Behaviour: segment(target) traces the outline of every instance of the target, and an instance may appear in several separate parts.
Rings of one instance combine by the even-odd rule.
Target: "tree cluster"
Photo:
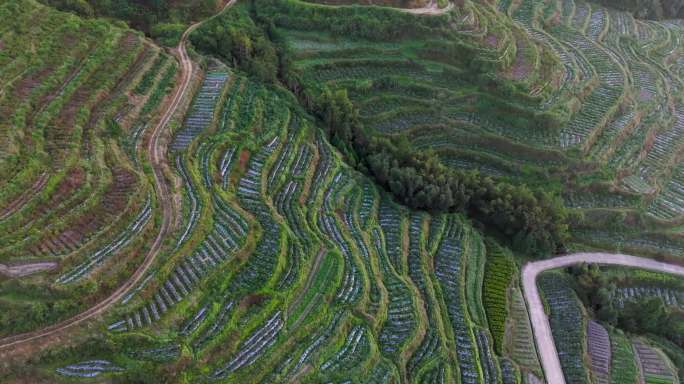
[[[397,200],[409,207],[436,212],[462,212],[511,241],[511,245],[517,250],[536,255],[548,254],[560,250],[568,237],[567,213],[559,198],[539,190],[534,191],[523,185],[518,186],[490,178],[473,171],[458,170],[444,166],[434,153],[417,151],[412,148],[405,137],[391,138],[368,135],[359,120],[357,111],[344,90],[332,91],[324,89],[316,100],[313,111],[321,120],[332,143],[368,173],[382,186],[392,193]]]
[[[660,336],[684,348],[684,312],[667,306],[661,297],[647,296],[626,301],[623,307],[619,308],[615,305],[615,296],[617,287],[616,278],[601,272],[600,267],[594,264],[590,265],[583,264],[579,266],[569,268],[570,273],[575,277],[575,291],[588,309],[595,315],[598,320],[617,327],[633,334],[650,334]]]
[[[248,11],[243,7],[238,7],[235,11],[224,13],[201,25],[189,38],[195,47],[204,52],[208,52],[218,56],[234,66],[240,68],[266,82],[271,83],[277,82],[279,62],[278,53],[268,34],[269,28],[263,28],[255,23],[256,17],[251,17]]]

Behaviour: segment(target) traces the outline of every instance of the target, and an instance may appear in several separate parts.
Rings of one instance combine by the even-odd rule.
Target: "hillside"
[[[671,228],[678,227],[684,213],[679,187],[682,147],[679,130],[682,126],[682,25],[679,21],[659,22],[636,20],[629,14],[582,2],[529,0],[520,2],[501,1],[495,7],[475,1],[446,15],[416,20],[413,30],[384,27],[383,13],[368,13],[355,30],[345,30],[332,12],[307,25],[295,16],[273,16],[303,83],[323,84],[332,89],[346,89],[366,128],[388,137],[405,136],[416,151],[434,150],[443,163],[457,169],[474,169],[492,178],[554,190],[564,197],[566,205],[586,217],[573,227],[574,240],[582,245],[670,256],[683,254],[681,241]],[[283,14],[281,9],[264,5],[257,8],[265,15]]]
[[[51,274],[31,276],[20,280],[4,279],[0,282],[0,300],[4,309],[0,318],[0,334],[5,335],[30,330],[66,318],[91,305],[126,279],[138,263],[145,245],[155,234],[156,202],[138,148],[145,139],[146,129],[156,118],[155,113],[175,75],[175,63],[166,53],[143,39],[139,33],[96,20],[85,20],[55,11],[31,1],[3,2],[0,12],[4,21],[0,54],[2,65],[0,167],[2,190],[0,194],[0,262],[19,270],[40,262]],[[110,272],[101,278],[91,279],[93,272],[104,267]]]
[[[34,0],[10,0],[0,5],[0,270],[0,382],[229,383],[544,383],[522,272],[524,264],[570,250],[624,250],[681,264],[684,247],[680,229],[684,214],[682,162],[684,22],[636,20],[632,14],[574,0],[467,1],[450,4],[389,2],[381,5],[438,10],[419,15],[385,6],[325,5],[295,0],[241,0],[183,30],[190,19],[170,17],[181,44],[171,50],[117,21],[63,12]],[[684,376],[681,324],[684,287],[676,277],[622,268],[591,269],[580,267],[541,273],[538,283],[566,383],[674,383]],[[667,333],[643,324],[638,307],[652,305]],[[114,16],[99,2],[79,2],[104,9],[90,16]]]

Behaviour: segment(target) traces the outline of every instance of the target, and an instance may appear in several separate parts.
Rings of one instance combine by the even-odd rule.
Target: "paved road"
[[[528,307],[538,352],[545,375],[548,384],[565,384],[564,378],[548,319],[545,313],[536,282],[537,276],[542,272],[547,270],[565,267],[582,263],[587,263],[633,267],[674,274],[684,276],[684,267],[656,261],[651,259],[644,258],[621,254],[597,253],[578,253],[530,263],[524,266],[522,272],[522,281],[524,294]]]
[[[162,219],[159,231],[142,263],[129,279],[111,295],[94,306],[75,316],[58,323],[36,331],[7,337],[0,340],[0,349],[8,348],[58,333],[94,317],[104,312],[117,302],[137,284],[153,263],[160,251],[164,239],[167,234],[174,214],[169,190],[164,178],[163,169],[166,159],[166,148],[160,138],[165,128],[188,91],[192,76],[193,64],[187,54],[185,45],[189,33],[200,23],[191,26],[185,31],[177,48],[180,64],[181,81],[175,92],[171,102],[151,134],[147,149],[154,174],[154,187],[158,202],[162,210]]]

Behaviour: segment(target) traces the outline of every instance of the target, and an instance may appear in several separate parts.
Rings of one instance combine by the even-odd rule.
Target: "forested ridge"
[[[45,4],[52,6],[60,10],[75,13],[83,17],[106,17],[121,20],[129,24],[132,28],[140,30],[151,36],[156,38],[166,45],[174,45],[187,24],[191,21],[205,18],[216,12],[218,5],[217,0],[186,0],[182,1],[174,0],[39,0]]]
[[[216,55],[267,82],[283,84],[295,94],[307,110],[318,118],[331,142],[343,152],[350,163],[370,175],[404,205],[433,212],[463,212],[509,242],[516,250],[537,255],[553,253],[561,250],[568,235],[567,214],[560,199],[551,193],[492,179],[477,172],[456,170],[445,167],[433,153],[413,150],[403,137],[385,138],[372,132],[361,124],[358,108],[350,101],[344,88],[334,89],[311,81],[292,67],[290,55],[279,34],[277,26],[295,24],[306,19],[310,28],[317,29],[333,26],[334,33],[346,33],[372,40],[400,40],[412,34],[416,37],[440,30],[446,33],[443,20],[429,20],[410,27],[403,25],[401,15],[393,15],[392,22],[383,21],[384,9],[367,10],[362,14],[352,8],[342,18],[339,11],[326,17],[325,11],[308,15],[293,11],[292,7],[283,7],[288,2],[252,0],[248,8],[223,15],[207,23],[191,36],[192,42],[202,51]],[[510,120],[513,124],[534,125],[539,129],[557,129],[562,118],[552,113],[538,113],[530,109],[509,104],[507,100],[531,99],[525,91],[512,83],[490,75],[494,69],[491,63],[476,54],[476,48],[460,42],[427,48],[460,66],[462,73],[447,73],[449,77],[470,79],[488,91],[474,107],[489,115],[505,117],[515,110],[519,118]]]

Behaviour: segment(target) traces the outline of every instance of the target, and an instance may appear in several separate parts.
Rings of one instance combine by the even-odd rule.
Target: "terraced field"
[[[460,216],[450,215],[434,219],[428,215],[411,216],[341,161],[336,151],[320,137],[310,120],[291,105],[278,91],[258,85],[227,68],[228,77],[214,112],[207,115],[210,122],[185,149],[174,152],[183,181],[185,216],[177,232],[185,240],[149,280],[116,308],[109,323],[98,331],[128,346],[140,334],[158,335],[132,350],[112,350],[91,359],[73,357],[75,363],[46,370],[44,374],[70,375],[76,364],[88,365],[93,359],[112,361],[102,375],[126,370],[130,374],[142,370],[159,357],[148,351],[160,347],[155,340],[189,348],[194,358],[186,370],[203,377],[203,370],[211,377],[232,382],[270,382],[294,379],[313,382],[328,380],[366,382],[371,371],[379,381],[411,379],[420,382],[461,377],[466,382],[496,382],[501,370],[491,345],[489,333],[472,323],[468,311],[465,266],[485,248],[479,237]],[[225,108],[232,108],[238,116],[254,115],[252,124],[222,130],[221,116],[233,114]],[[239,160],[224,169],[227,150],[239,153]],[[410,227],[417,241],[401,242]],[[191,226],[194,210],[202,212]],[[406,264],[422,268],[407,271]],[[256,109],[258,105],[271,106],[264,110]],[[176,135],[186,134],[182,126]],[[227,189],[221,181],[227,176]]]
[[[2,74],[0,140],[1,217],[0,261],[9,266],[52,265],[49,273],[23,277],[20,283],[9,280],[0,281],[0,300],[3,306],[0,334],[5,335],[33,329],[75,314],[121,283],[137,264],[142,248],[154,234],[156,200],[142,164],[144,158],[134,149],[145,136],[145,127],[153,122],[169,81],[173,81],[175,67],[168,55],[137,33],[99,21],[85,21],[71,15],[60,13],[31,1],[4,2],[0,11],[4,22],[0,70]]]
[[[346,92],[362,125],[377,138],[391,138],[413,150],[429,152],[453,170],[475,170],[496,180],[562,195],[571,213],[569,249],[627,249],[676,261],[684,255],[680,226],[684,209],[681,181],[684,119],[682,22],[637,21],[632,15],[575,0],[401,2],[420,15],[392,8],[312,4],[296,0],[228,2],[221,15],[238,15],[215,31],[225,32],[212,51],[198,44],[185,51],[183,44],[206,32],[200,22],[187,29],[177,50],[167,49],[120,23],[62,13],[31,0],[9,0],[0,9],[0,77],[0,382],[70,382],[377,383],[544,383],[545,378],[518,270],[532,255],[513,252],[522,240],[472,217],[466,209],[424,212],[406,208],[365,173],[364,165],[332,133],[309,85]],[[583,307],[571,275],[559,270],[541,274],[539,282],[564,376],[567,383],[671,383],[683,378],[676,344],[620,331],[616,322],[599,321],[589,307]],[[684,286],[664,278],[645,275],[618,281],[609,302],[620,310],[643,298],[661,298],[670,314],[684,313]],[[124,286],[120,299],[82,327],[72,327],[51,337],[2,349],[13,335],[47,328],[97,305]],[[414,34],[378,22],[378,14],[401,25],[415,21]],[[272,77],[257,59],[269,55],[277,63]],[[354,28],[333,23],[348,15]],[[152,261],[145,255],[158,246]]]
[[[406,135],[415,149],[433,149],[444,163],[458,169],[474,169],[485,175],[535,185],[546,179],[546,186],[563,194],[569,205],[589,214],[601,211],[603,217],[628,212],[651,224],[670,226],[680,221],[684,211],[678,185],[681,153],[682,100],[678,61],[684,56],[680,43],[684,30],[679,23],[640,22],[628,14],[573,0],[525,0],[517,2],[499,1],[497,10],[483,2],[469,2],[446,16],[450,31],[427,25],[433,31],[420,40],[396,39],[382,43],[339,36],[334,29],[309,31],[284,22],[281,30],[294,57],[295,64],[305,78],[335,88],[346,88],[365,125],[384,135]],[[439,54],[455,40],[476,46],[480,67],[490,66],[513,84],[512,99],[488,93],[462,59]],[[609,224],[610,237],[630,239],[622,247],[651,254],[664,254],[672,252],[648,245],[653,229],[647,225],[621,228]],[[618,248],[596,235],[586,236],[582,228],[576,228],[575,240],[584,245]],[[581,224],[596,233],[606,221],[599,225]],[[678,250],[682,248],[681,241],[668,235]],[[516,110],[516,118],[499,114]]]

